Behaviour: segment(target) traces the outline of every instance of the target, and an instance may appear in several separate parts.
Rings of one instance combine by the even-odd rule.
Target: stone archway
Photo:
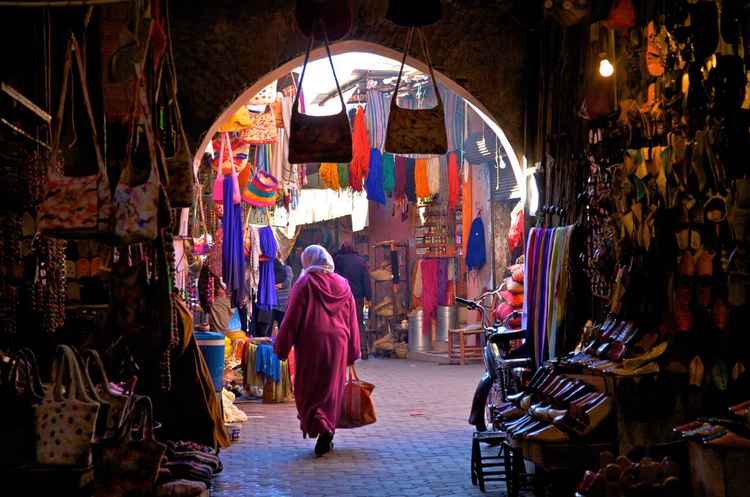
[[[299,64],[292,61],[305,52],[306,38],[294,28],[294,0],[258,0],[243,2],[197,0],[193,2],[183,2],[172,10],[172,29],[180,90],[180,100],[188,134],[196,146],[202,141],[203,135],[238,98],[276,70]],[[522,145],[523,111],[522,69],[525,57],[522,28],[512,20],[512,0],[489,0],[485,1],[443,2],[443,20],[425,30],[435,68],[446,81],[450,80],[466,94],[473,96],[475,105],[502,128],[518,153]],[[353,27],[349,37],[335,44],[334,50],[343,50],[353,43],[379,47],[379,53],[400,59],[406,31],[386,20],[387,0],[358,0],[353,2]],[[424,67],[417,59],[411,58],[408,63],[418,68]]]
[[[301,66],[304,61],[304,56],[300,55],[269,72],[247,88],[229,105],[223,110],[203,135],[197,148],[194,163],[195,169],[199,167],[202,154],[222,123],[228,119],[243,105],[267,85]],[[523,173],[518,159],[520,143],[514,148],[497,120],[493,118],[489,110],[480,102],[460,85],[439,71],[435,71],[437,80],[448,89],[466,100],[469,104],[483,119],[492,129],[499,138],[515,174],[518,184],[523,184]],[[355,40],[347,40],[331,44],[331,51],[333,55],[348,53],[368,53],[382,56],[397,61],[402,59],[403,53],[375,43]],[[427,66],[423,61],[407,56],[406,64],[423,72],[427,72]],[[323,46],[311,51],[310,60],[313,61],[326,57],[326,52]]]

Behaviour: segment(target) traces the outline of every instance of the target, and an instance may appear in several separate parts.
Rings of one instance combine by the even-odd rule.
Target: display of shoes
[[[663,497],[677,497],[682,495],[683,487],[680,478],[680,466],[668,457],[659,462],[646,457],[637,462],[633,462],[624,456],[615,457],[611,452],[600,453],[599,470],[587,470],[577,486],[577,495],[581,497],[634,497],[656,495]]]

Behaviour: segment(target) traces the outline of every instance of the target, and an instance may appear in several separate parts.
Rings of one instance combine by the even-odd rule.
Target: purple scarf
[[[243,301],[245,294],[245,264],[244,260],[242,206],[233,202],[234,182],[232,175],[226,175],[223,180],[223,191],[224,211],[223,222],[222,276],[233,306],[238,308]]]
[[[274,271],[274,259],[276,258],[278,247],[271,227],[263,227],[258,230],[259,237],[260,253],[269,259],[260,262],[259,267],[260,277],[259,282],[257,304],[259,309],[264,310],[271,310],[278,302],[276,290],[276,283]]]

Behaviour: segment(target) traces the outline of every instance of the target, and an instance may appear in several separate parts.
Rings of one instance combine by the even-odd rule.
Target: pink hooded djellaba
[[[294,346],[296,366],[294,384],[295,399],[303,436],[314,438],[323,433],[333,433],[341,412],[341,405],[346,379],[346,368],[360,358],[360,341],[355,302],[347,280],[337,274],[329,272],[304,272],[291,291],[287,310],[275,343],[275,350],[280,359],[286,359]]]

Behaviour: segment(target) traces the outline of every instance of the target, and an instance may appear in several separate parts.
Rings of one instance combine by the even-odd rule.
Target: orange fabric
[[[362,191],[364,182],[367,177],[369,170],[370,147],[369,142],[369,136],[365,119],[365,113],[364,109],[361,105],[357,107],[354,123],[352,140],[353,152],[353,157],[350,168],[350,186],[356,191]]]
[[[319,175],[322,183],[325,188],[331,189],[336,191],[340,190],[340,184],[338,172],[338,165],[335,163],[321,163],[319,170]]]
[[[473,211],[473,203],[471,171],[473,170],[468,165],[462,179],[462,226],[463,252],[466,256],[468,243],[470,237],[471,227],[474,218]]]
[[[449,153],[448,164],[448,183],[449,187],[448,202],[449,211],[455,210],[458,202],[459,178],[457,157],[456,152]]]
[[[417,197],[422,198],[430,197],[430,191],[427,170],[427,160],[423,159],[417,159],[415,162],[415,188]]]

